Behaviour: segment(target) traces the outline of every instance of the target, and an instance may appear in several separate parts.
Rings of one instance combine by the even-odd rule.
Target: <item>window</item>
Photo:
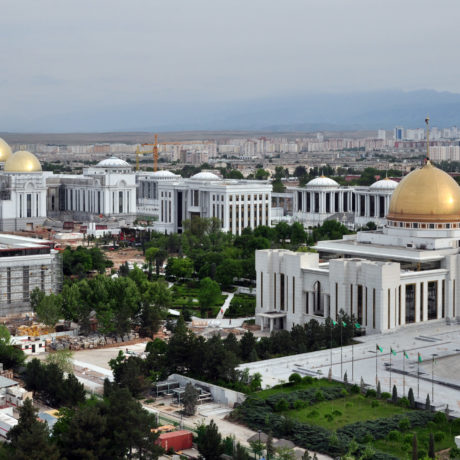
[[[119,212],[120,214],[123,213],[123,192],[121,191],[119,191]]]
[[[420,283],[420,321],[423,321],[424,319],[424,282]]]
[[[335,314],[336,320],[338,317],[338,283],[335,283]]]
[[[26,217],[31,217],[32,215],[32,196],[31,194],[27,194],[26,198],[27,202],[26,207]]]
[[[274,285],[274,308],[276,311],[277,297],[276,299],[277,295],[276,276],[276,273],[274,273],[274,281],[273,279]]]
[[[280,274],[280,309],[283,310],[285,309],[285,276],[284,274]]]
[[[409,284],[405,286],[406,305],[406,309],[405,322],[407,324],[414,323],[416,318],[415,317],[416,288],[416,284]]]
[[[438,282],[436,281],[430,281],[432,282],[428,282],[428,303],[427,307],[428,311],[428,320],[436,319],[437,317],[437,302],[438,286]]]
[[[377,289],[373,288],[373,329],[377,328],[376,327],[376,290]]]
[[[391,292],[389,288],[388,291],[387,298],[388,296],[387,303],[387,319],[388,323],[387,324],[387,328],[390,329],[391,327]]]
[[[295,277],[293,277],[292,284],[292,311],[294,315],[295,313]]]
[[[263,279],[264,277],[263,272],[260,272],[260,308],[263,309]]]

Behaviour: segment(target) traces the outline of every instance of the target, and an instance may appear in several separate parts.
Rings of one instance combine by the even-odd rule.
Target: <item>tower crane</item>
[[[139,146],[137,147],[136,152],[136,171],[139,171],[139,156],[148,153],[153,153],[153,168],[155,172],[158,170],[158,134],[154,134],[154,142],[153,144],[149,143],[145,143],[141,144],[142,147],[149,146],[153,146],[152,150],[143,151],[145,150],[140,150]]]

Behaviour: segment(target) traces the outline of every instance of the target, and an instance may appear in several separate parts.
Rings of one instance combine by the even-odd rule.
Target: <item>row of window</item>
[[[409,222],[402,222],[398,221],[388,220],[388,226],[393,227],[401,228],[422,229],[455,229],[460,228],[460,222],[450,223],[431,223]]]

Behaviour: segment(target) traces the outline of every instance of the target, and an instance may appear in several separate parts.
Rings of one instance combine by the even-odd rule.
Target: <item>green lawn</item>
[[[430,431],[434,434],[438,432],[444,432],[443,440],[435,441],[435,453],[450,448],[455,447],[454,437],[460,434],[460,429],[456,429],[450,424],[445,424],[437,425],[432,423],[437,426],[427,427],[423,427],[412,429],[405,433],[401,433],[400,439],[396,440],[383,439],[372,441],[375,448],[393,455],[403,460],[412,458],[412,440],[414,432],[417,436],[418,449],[428,452]]]
[[[189,308],[192,315],[201,317],[200,309],[198,300],[199,291],[199,287],[190,287],[185,284],[174,284],[170,289],[172,293],[172,308],[175,309]],[[211,306],[209,317],[214,317],[217,315],[227,296],[225,295],[220,295],[215,305]]]
[[[331,430],[336,430],[341,427],[358,421],[369,420],[373,420],[407,412],[408,409],[393,405],[384,401],[371,398],[367,398],[361,395],[351,395],[346,397],[330,401],[325,401],[300,409],[285,411],[285,415],[301,422],[318,425]],[[373,402],[375,407],[371,406]]]

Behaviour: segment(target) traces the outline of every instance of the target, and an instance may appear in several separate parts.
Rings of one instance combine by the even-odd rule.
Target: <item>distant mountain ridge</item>
[[[57,132],[168,131],[219,130],[272,131],[363,130],[383,128],[388,129],[401,125],[409,128],[422,127],[425,116],[429,113],[433,126],[445,127],[460,124],[460,94],[427,90],[411,91],[388,90],[368,92],[295,94],[241,101],[234,100],[213,102],[193,101],[160,101],[120,106],[115,105],[74,111],[70,110],[49,116],[43,115],[34,119],[22,120],[0,119],[0,130],[19,132]]]

